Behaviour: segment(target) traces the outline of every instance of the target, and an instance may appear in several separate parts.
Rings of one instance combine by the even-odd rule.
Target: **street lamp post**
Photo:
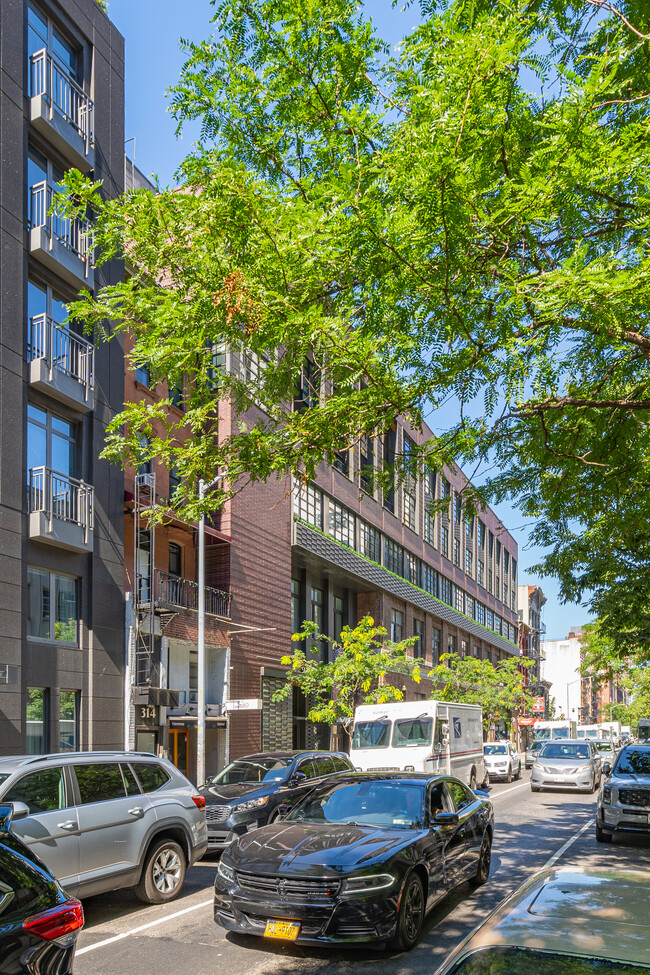
[[[581,682],[581,677],[579,677],[574,680],[570,682],[567,682],[566,689],[566,701],[567,705],[566,712],[566,719],[570,721],[569,700],[569,687],[577,683]]]
[[[205,747],[206,729],[205,706],[205,537],[205,516],[202,510],[199,522],[198,545],[198,623],[197,646],[197,768],[197,786],[201,786],[205,780]],[[213,487],[225,476],[225,472],[217,475],[207,486],[203,479],[199,480],[198,496],[201,503],[204,499],[205,491]]]

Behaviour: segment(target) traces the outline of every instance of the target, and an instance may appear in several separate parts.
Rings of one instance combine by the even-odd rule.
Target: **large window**
[[[424,658],[424,652],[425,626],[424,621],[414,619],[414,635],[416,638],[413,648],[414,658]]]
[[[300,410],[316,406],[318,404],[320,396],[320,371],[312,360],[307,358],[304,362],[298,381],[294,403],[294,410]]]
[[[371,493],[374,488],[373,477],[374,479],[374,449],[372,436],[366,434],[361,438],[360,451],[360,483],[363,490]]]
[[[453,561],[456,566],[460,567],[461,563],[461,546],[460,539],[455,537],[453,541]]]
[[[345,624],[345,607],[343,597],[338,596],[334,596],[333,603],[333,613],[334,633],[333,635],[336,640],[340,640],[342,631]]]
[[[384,544],[384,562],[386,569],[402,577],[404,571],[403,566],[403,550],[400,545],[386,537]]]
[[[403,444],[404,466],[405,477],[403,491],[404,508],[403,519],[406,525],[413,530],[417,531],[416,510],[417,470],[417,464],[414,456],[416,447],[415,442],[404,433]]]
[[[440,599],[447,604],[451,606],[452,604],[452,585],[451,581],[443,576],[439,576]]]
[[[441,630],[433,627],[432,632],[432,662],[434,666],[439,663],[441,648],[441,643],[442,637]]]
[[[442,525],[441,530],[441,552],[444,557],[449,558],[449,529],[447,525]]]
[[[72,577],[29,566],[27,572],[27,636],[36,639],[74,644],[78,644],[78,581]]]
[[[393,642],[398,643],[403,639],[404,631],[404,616],[403,612],[392,608],[391,613],[390,637]]]
[[[422,566],[422,588],[435,597],[438,597],[438,573],[429,566],[423,563]]]
[[[346,476],[349,476],[350,467],[349,458],[349,449],[335,452],[335,457],[333,465],[334,468]]]
[[[345,508],[330,499],[328,505],[328,520],[329,534],[334,538],[351,548],[354,548],[354,516]]]
[[[385,475],[388,479],[388,484],[384,486],[384,494],[383,503],[385,508],[395,514],[395,502],[394,469],[397,433],[397,429],[395,423],[391,428],[387,430],[384,436],[383,447],[383,455]]]
[[[318,528],[322,529],[323,525],[322,506],[322,493],[317,489],[307,484],[297,485],[294,503],[294,511],[300,519]]]
[[[381,564],[381,535],[378,530],[364,522],[358,521],[359,539],[359,550],[361,554],[377,563]]]
[[[78,750],[79,692],[74,690],[61,690],[59,697],[59,748],[61,752]]]
[[[484,565],[483,561],[479,559],[477,566],[478,567],[477,578],[478,584],[484,587],[485,583],[484,577],[485,577]]]
[[[48,753],[48,713],[49,693],[47,689],[41,688],[27,688],[26,697],[26,750],[28,755],[36,755]],[[52,808],[60,808],[56,806]]]
[[[169,542],[168,565],[169,574],[178,577],[182,577],[182,551],[181,546],[173,542]]]
[[[291,598],[292,624],[292,634],[300,631],[302,627],[302,622],[301,615],[302,611],[301,606],[301,581],[292,578],[291,583]]]
[[[58,416],[32,404],[28,404],[27,445],[27,465],[28,473],[39,467],[47,467],[66,478],[76,476],[76,441],[74,424]]]
[[[410,553],[406,552],[404,561],[405,565],[405,576],[406,580],[419,587],[421,587],[421,563],[420,559]]]
[[[324,618],[324,590],[311,586],[311,619],[316,625],[320,633],[325,633]]]
[[[59,65],[72,80],[77,80],[78,68],[78,56],[74,48],[54,25],[38,10],[30,4],[28,8],[28,54],[30,58],[45,47]],[[34,90],[34,78],[30,77],[30,95]],[[54,98],[56,108],[58,99]]]

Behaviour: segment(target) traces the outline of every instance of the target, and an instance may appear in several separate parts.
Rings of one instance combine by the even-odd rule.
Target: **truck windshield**
[[[379,719],[374,721],[358,722],[355,724],[352,743],[352,749],[364,749],[388,747],[390,738],[390,732],[391,722],[385,719]]]
[[[411,719],[401,719],[395,721],[392,739],[392,747],[427,746],[431,745],[433,721],[431,717],[419,717]]]

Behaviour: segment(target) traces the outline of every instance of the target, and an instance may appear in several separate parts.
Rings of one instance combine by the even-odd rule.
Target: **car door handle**
[[[58,828],[66,830],[71,830],[76,829],[77,825],[76,821],[69,820],[64,822],[57,824]]]
[[[128,810],[129,814],[130,814],[134,816],[139,816],[143,813],[142,807],[134,807]]]

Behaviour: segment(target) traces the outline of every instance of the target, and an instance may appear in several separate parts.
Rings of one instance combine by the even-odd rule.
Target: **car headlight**
[[[259,798],[246,801],[233,805],[232,810],[234,812],[240,812],[248,810],[260,808],[266,805],[268,802],[269,796]]]
[[[581,766],[576,769],[576,772],[586,772],[591,770],[591,766],[590,764],[586,764],[586,765]]]
[[[217,874],[227,883],[235,883],[235,871],[230,865],[224,862],[222,857],[219,862]]]
[[[394,884],[395,880],[395,876],[388,874],[373,874],[351,878],[344,880],[341,891],[342,896],[370,893],[381,890],[386,889]]]
[[[610,805],[612,796],[611,793],[611,785],[604,785],[602,792],[602,801]]]

